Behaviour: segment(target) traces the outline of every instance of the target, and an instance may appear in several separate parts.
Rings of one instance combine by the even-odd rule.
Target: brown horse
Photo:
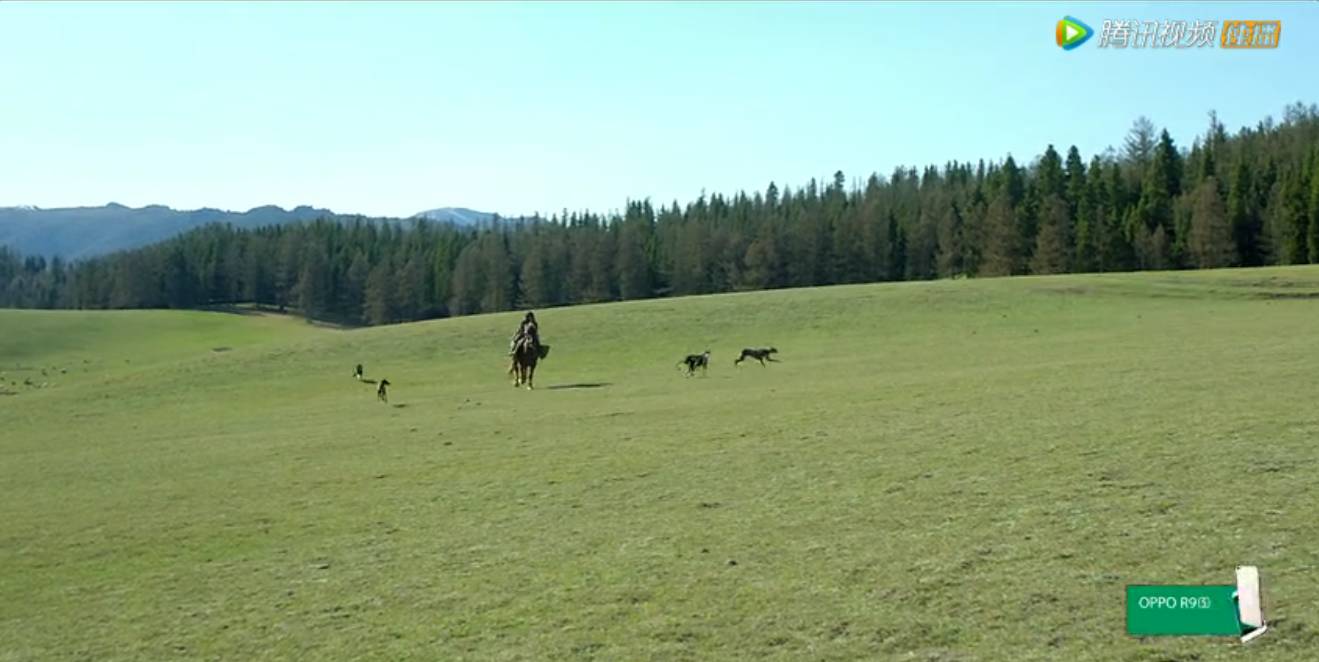
[[[508,374],[514,375],[513,387],[525,385],[528,390],[532,390],[534,374],[538,361],[547,358],[550,349],[550,345],[541,345],[537,346],[530,342],[521,342],[515,350]]]

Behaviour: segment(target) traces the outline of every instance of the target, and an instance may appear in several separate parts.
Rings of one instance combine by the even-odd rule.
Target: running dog
[[[706,349],[705,353],[688,355],[681,361],[677,364],[680,368],[685,366],[687,376],[691,376],[695,374],[696,370],[700,368],[703,374],[708,370],[710,355],[710,351]]]
[[[735,365],[740,364],[744,359],[751,358],[758,360],[763,367],[766,361],[777,362],[772,355],[778,352],[777,348],[771,347],[769,348],[756,348],[758,349],[747,348],[742,350],[739,358],[735,361]]]
[[[391,383],[386,379],[382,379],[379,383],[377,391],[378,399],[382,402],[388,402],[387,388]]]

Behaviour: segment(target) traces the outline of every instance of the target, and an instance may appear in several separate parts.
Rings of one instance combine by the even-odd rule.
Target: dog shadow
[[[552,385],[545,388],[548,390],[590,389],[605,388],[610,386],[613,384],[606,382],[596,382],[592,383],[579,383]]]

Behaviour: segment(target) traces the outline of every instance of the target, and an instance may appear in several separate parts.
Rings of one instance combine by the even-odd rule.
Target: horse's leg
[[[525,383],[528,390],[534,390],[534,381],[535,363],[533,362],[525,366],[527,373]]]

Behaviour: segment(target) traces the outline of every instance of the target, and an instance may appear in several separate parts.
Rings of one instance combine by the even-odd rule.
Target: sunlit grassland
[[[354,330],[324,329],[278,316],[191,312],[0,311],[0,398],[0,659],[581,659],[1296,660],[1319,650],[1319,270],[1313,267],[882,284],[671,299],[537,311],[551,352],[531,393],[509,387],[503,356],[517,313]],[[1260,566],[1272,632],[1246,647],[1227,639],[1135,639],[1125,635],[1123,596],[1126,583],[1228,583],[1241,562]],[[674,365],[683,355],[707,349],[714,354],[708,377],[684,378]],[[388,405],[350,376],[358,362],[394,385]],[[732,366],[738,349],[778,346],[780,364]]]

